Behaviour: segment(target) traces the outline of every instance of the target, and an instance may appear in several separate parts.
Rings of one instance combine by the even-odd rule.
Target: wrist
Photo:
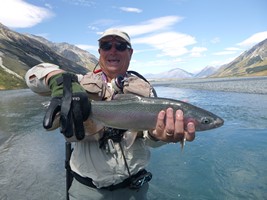
[[[54,97],[58,96],[60,96],[58,97],[63,96],[63,84],[58,84],[58,81],[57,80],[61,78],[63,73],[56,73],[50,76],[48,81],[48,85],[51,91],[51,96]]]
[[[45,80],[47,85],[49,85],[49,79],[54,76],[58,74],[64,73],[66,71],[62,70],[56,70],[54,71],[53,71],[46,75],[46,76]]]
[[[52,94],[52,97],[62,97],[63,95],[63,91],[65,87],[69,89],[70,89],[71,93],[84,93],[86,92],[83,87],[79,84],[77,75],[76,75],[72,73],[61,71],[62,72],[58,71],[59,72],[49,77],[48,84]],[[70,87],[72,88],[69,88]]]
[[[150,131],[152,130],[148,130],[148,135],[149,139],[155,141],[159,141],[154,135],[154,130]]]

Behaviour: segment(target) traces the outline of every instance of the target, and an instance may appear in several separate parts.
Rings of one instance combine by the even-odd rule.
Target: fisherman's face
[[[121,38],[117,36],[116,37],[112,36],[108,36],[103,38],[98,42],[100,42],[99,53],[100,54],[99,63],[103,72],[107,75],[108,81],[118,76],[119,75],[125,75],[125,74],[128,69],[131,58],[133,51],[133,50],[126,42],[126,41]]]

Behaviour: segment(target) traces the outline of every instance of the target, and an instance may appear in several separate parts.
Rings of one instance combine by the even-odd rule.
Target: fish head
[[[223,119],[217,116],[203,116],[205,117],[201,117],[199,122],[200,124],[200,129],[203,130],[207,130],[217,128],[223,125],[224,121]]]
[[[208,111],[200,109],[202,110],[200,111],[196,111],[184,116],[185,125],[186,124],[190,123],[188,122],[193,122],[195,125],[196,131],[203,131],[212,129],[220,127],[224,124],[224,120],[220,117]]]

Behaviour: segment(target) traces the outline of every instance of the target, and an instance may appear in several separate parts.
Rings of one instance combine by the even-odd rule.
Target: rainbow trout
[[[91,101],[91,113],[89,117],[95,122],[107,127],[139,131],[144,130],[155,129],[158,114],[161,110],[165,110],[170,107],[175,110],[179,109],[183,111],[184,115],[184,121],[186,125],[189,122],[193,122],[197,131],[203,131],[213,129],[222,126],[224,122],[224,120],[216,115],[208,111],[188,103],[177,100],[170,99],[166,98],[150,98],[142,97],[130,94],[124,94],[120,95],[116,95],[115,99],[111,101]]]

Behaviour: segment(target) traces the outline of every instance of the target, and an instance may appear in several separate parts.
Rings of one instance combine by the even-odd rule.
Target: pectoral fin
[[[124,133],[123,140],[125,143],[126,148],[129,149],[132,145],[134,142],[137,136],[137,133],[139,132],[131,130],[128,130]]]
[[[183,153],[184,145],[185,147],[186,138],[185,136],[182,141],[180,141],[181,150]]]

